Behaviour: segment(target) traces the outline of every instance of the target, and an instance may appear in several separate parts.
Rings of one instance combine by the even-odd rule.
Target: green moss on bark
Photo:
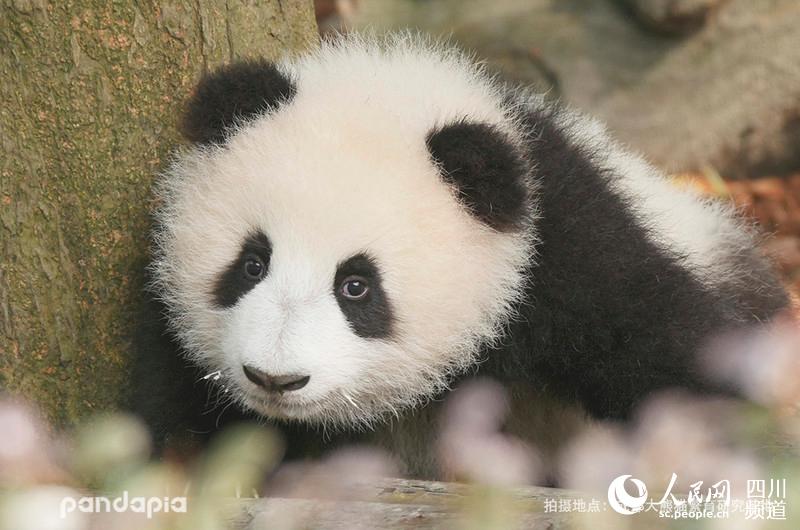
[[[71,424],[93,411],[118,407],[128,390],[131,348],[137,308],[141,307],[151,200],[149,184],[178,140],[175,125],[176,111],[201,71],[239,56],[258,55],[274,56],[315,45],[316,31],[311,0],[275,0],[241,3],[209,0],[129,3],[17,0],[0,2],[0,253],[0,385],[9,392],[35,399],[56,424]]]

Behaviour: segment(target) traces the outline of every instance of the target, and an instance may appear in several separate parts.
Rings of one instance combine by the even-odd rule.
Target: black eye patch
[[[381,275],[375,260],[365,254],[360,253],[339,264],[335,277],[333,288],[335,297],[342,312],[348,321],[355,334],[364,338],[386,338],[390,336],[392,331],[393,315],[388,298],[382,287]],[[360,283],[365,283],[367,290],[365,295],[357,299],[348,298],[343,291],[343,284],[357,277]]]
[[[232,307],[240,298],[258,284],[261,279],[267,275],[272,248],[269,238],[261,230],[250,233],[244,241],[238,256],[218,277],[213,292],[214,301],[219,307],[226,308]],[[259,276],[255,276],[251,273],[257,268],[253,266],[253,261],[261,263],[263,270]]]

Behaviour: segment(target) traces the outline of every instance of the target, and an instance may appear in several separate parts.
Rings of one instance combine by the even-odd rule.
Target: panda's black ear
[[[524,156],[502,131],[493,125],[462,120],[433,130],[427,135],[426,144],[430,154],[438,166],[445,182],[455,187],[462,202],[474,216],[497,230],[507,230],[517,228],[525,215],[527,196],[525,181],[529,166]]]
[[[252,117],[289,101],[296,94],[296,88],[293,82],[270,62],[263,59],[250,59],[229,64],[202,77],[187,104],[181,125],[182,133],[189,141],[202,144],[220,142],[224,141],[226,131],[238,121]]]

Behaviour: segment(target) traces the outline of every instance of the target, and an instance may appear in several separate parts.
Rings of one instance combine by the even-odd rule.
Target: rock
[[[440,0],[436,2],[363,0],[352,22],[355,28],[395,29],[414,27],[452,40],[476,53],[509,79],[526,83],[604,120],[618,137],[669,171],[696,170],[709,165],[728,177],[786,173],[800,167],[800,35],[800,2],[789,0],[754,2],[747,0],[652,0],[630,1],[664,19],[694,13],[706,22],[693,33],[681,38],[668,38],[662,33],[645,30],[617,0],[496,0],[490,3],[477,0]]]
[[[721,4],[723,0],[621,0],[625,5],[630,8],[639,21],[648,28],[668,34],[681,34],[694,31],[703,26],[715,7]]]

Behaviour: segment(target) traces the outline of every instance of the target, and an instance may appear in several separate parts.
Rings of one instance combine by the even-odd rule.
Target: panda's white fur
[[[502,334],[509,322],[552,310],[525,286],[537,285],[540,202],[542,182],[557,183],[558,175],[541,175],[544,163],[529,154],[548,134],[566,137],[569,148],[591,162],[603,186],[632,214],[631,233],[642,234],[676,269],[685,269],[698,281],[695,292],[728,289],[718,300],[736,299],[736,286],[749,283],[760,293],[770,281],[762,270],[742,268],[742,256],[752,256],[753,236],[726,208],[674,187],[655,169],[611,140],[598,122],[546,102],[542,97],[506,87],[472,59],[453,48],[408,35],[380,39],[342,36],[300,59],[285,59],[276,67],[297,89],[290,99],[229,126],[222,141],[202,143],[179,151],[159,182],[154,287],[168,307],[170,323],[191,359],[209,372],[220,371],[220,382],[240,405],[263,415],[334,427],[369,427],[392,415],[400,419],[388,436],[395,447],[402,445],[411,470],[428,470],[430,457],[417,450],[428,438],[429,421],[403,415],[446,389],[454,377],[475,368],[480,353],[495,344],[501,350],[520,337]],[[429,153],[425,140],[432,130],[456,122],[489,124],[525,156],[531,170],[524,174],[525,214],[513,229],[497,230],[471,214]],[[357,253],[365,251],[376,258],[393,315],[393,332],[390,338],[364,338],[354,333],[331,291],[338,264]],[[215,306],[212,285],[240,251],[242,242],[255,227],[268,235],[273,247],[267,276],[228,309]],[[309,374],[311,379],[303,389],[285,393],[266,393],[242,373],[243,364],[271,374]],[[552,417],[535,424],[536,414],[521,413],[509,422],[519,431],[553,432]],[[538,388],[526,384],[535,374],[521,373],[520,412],[536,407]],[[759,319],[755,309],[745,305],[725,317],[731,322]],[[533,113],[551,121],[551,132],[526,124],[522,116]],[[578,345],[567,343],[565,355],[581,351]],[[570,292],[558,303],[569,312]],[[570,212],[557,211],[566,223],[571,224]],[[589,214],[575,204],[575,216]],[[669,367],[678,362],[665,355]],[[580,191],[591,200],[592,190]]]
[[[603,124],[595,119],[573,112],[563,112],[558,125],[569,131],[575,147],[592,146],[595,153],[595,162],[610,169],[608,174],[617,176],[610,181],[616,192],[629,199],[639,223],[644,227],[649,227],[648,235],[659,247],[683,257],[688,269],[703,283],[718,283],[737,280],[730,275],[740,276],[742,271],[732,266],[732,260],[738,252],[748,252],[753,248],[754,235],[749,227],[736,217],[731,205],[701,197],[691,189],[678,187],[636,153],[629,151],[610,138]]]
[[[327,45],[311,56],[281,64],[281,69],[297,84],[297,95],[281,112],[240,126],[225,147],[192,148],[177,155],[162,182],[156,273],[161,291],[170,305],[175,328],[188,352],[211,372],[219,370],[241,404],[267,415],[333,423],[366,423],[420,402],[443,388],[452,373],[472,366],[479,343],[494,340],[519,292],[523,270],[531,258],[534,229],[499,234],[472,218],[454,199],[454,192],[440,180],[421,139],[434,126],[465,117],[494,124],[518,136],[514,122],[500,104],[500,91],[480,68],[455,51],[402,38],[383,51],[372,42],[351,39],[344,44]],[[387,290],[397,316],[396,341],[366,340],[353,335],[329,290],[336,264],[355,252],[367,249],[379,257]],[[261,227],[274,242],[269,276],[230,310],[214,309],[208,286],[237,254],[241,240],[253,226]],[[276,402],[264,400],[240,370],[245,362],[271,373],[310,373],[309,386]]]

